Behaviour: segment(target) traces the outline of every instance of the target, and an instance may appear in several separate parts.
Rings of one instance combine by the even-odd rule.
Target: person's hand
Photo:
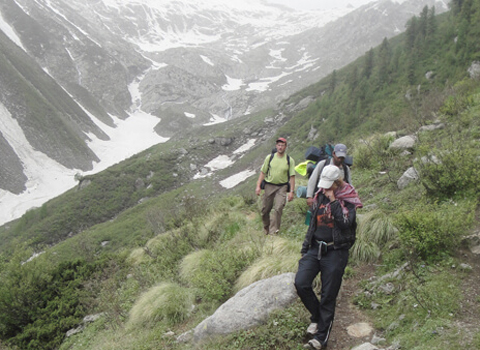
[[[293,192],[289,192],[288,195],[288,200],[289,202],[293,200],[294,199],[294,195]]]
[[[306,201],[307,201],[307,205],[311,207],[312,206],[314,202],[313,198],[307,198]]]
[[[257,186],[255,192],[258,197],[261,193],[261,187],[259,186]]]
[[[332,189],[327,189],[329,190],[325,190],[324,193],[325,195],[331,202],[335,200],[335,197],[334,193]]]

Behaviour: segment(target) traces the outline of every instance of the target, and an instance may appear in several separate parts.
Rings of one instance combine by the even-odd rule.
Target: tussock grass
[[[357,229],[357,240],[351,250],[351,258],[356,262],[360,263],[364,262],[367,263],[377,261],[381,255],[381,250],[385,245],[386,243],[390,242],[396,238],[398,230],[394,225],[392,218],[380,210],[376,210],[358,217],[359,221]]]
[[[129,256],[127,261],[132,264],[135,265],[137,265],[141,263],[146,262],[149,258],[147,254],[145,254],[145,252],[144,248],[139,248],[132,250],[132,251]]]
[[[377,261],[380,258],[381,254],[380,248],[373,242],[369,241],[365,239],[357,239],[354,245],[350,251],[350,256],[353,261],[359,263],[369,263]]]
[[[202,272],[202,268],[200,262],[206,260],[211,256],[212,252],[206,249],[201,250],[197,251],[191,253],[185,257],[183,259],[180,265],[180,278],[189,284],[195,279],[195,276]]]
[[[359,222],[358,229],[357,231],[359,235],[368,240],[380,246],[382,246],[386,243],[396,238],[396,235],[398,231],[394,224],[392,217],[388,215],[384,212],[380,210],[376,210],[361,216]]]
[[[202,247],[206,247],[218,241],[226,241],[236,236],[236,233],[246,226],[246,215],[240,212],[220,210],[222,211],[211,211],[208,215],[208,219],[201,222],[197,227],[197,233],[195,237],[196,246]]]
[[[239,277],[235,284],[235,291],[238,291],[259,280],[275,276],[276,275],[288,272],[296,272],[299,258],[300,260],[300,247],[297,242],[279,237],[273,237],[272,239],[268,239],[264,244],[262,255],[246,270]]]
[[[192,308],[193,300],[193,296],[190,290],[174,283],[168,282],[164,282],[152,288],[140,296],[130,311],[127,323],[128,328],[154,327],[159,321],[165,321],[169,324],[177,324],[187,318]]]
[[[231,296],[233,288],[232,287],[239,274],[248,266],[253,259],[253,255],[249,255],[243,251],[232,247],[221,246],[216,250],[210,250],[206,249],[194,252],[186,256],[182,261],[180,265],[180,278],[191,287],[195,288],[200,298],[211,301],[218,301],[222,302],[226,300]]]
[[[264,247],[267,237],[260,231],[252,227],[248,227],[241,228],[236,234],[222,245],[228,249],[232,249],[237,250],[247,255],[252,257],[252,260],[262,255]]]

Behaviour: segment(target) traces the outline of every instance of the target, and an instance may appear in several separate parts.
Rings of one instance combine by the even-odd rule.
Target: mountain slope
[[[21,48],[35,61],[27,64],[40,76],[38,65],[62,88],[52,88],[51,82],[35,84],[35,88],[48,98],[52,113],[64,117],[39,120],[48,109],[18,123],[28,141],[27,151],[21,151],[11,144],[4,147],[13,163],[10,169],[9,184],[0,184],[2,223],[16,218],[29,208],[37,206],[75,185],[74,174],[96,172],[170,137],[179,137],[188,128],[227,120],[275,106],[290,95],[351,61],[382,40],[402,30],[407,19],[425,5],[438,4],[438,13],[445,9],[442,2],[432,0],[384,1],[354,10],[348,8],[343,12],[297,12],[252,1],[239,7],[232,3],[205,1],[186,2],[133,0],[121,1],[6,0],[0,4],[1,28],[20,49],[4,48],[11,55],[22,55]],[[32,153],[32,149],[43,153],[50,165],[29,170],[26,164],[43,155]],[[16,118],[15,100],[4,97],[5,118],[10,121],[9,114]],[[32,79],[26,65],[16,70],[28,81]],[[5,145],[16,136],[7,134],[11,129],[2,130]],[[21,98],[17,91],[4,91],[4,96],[13,95]],[[52,122],[59,133],[52,138]],[[10,62],[23,61],[12,56]],[[365,26],[367,19],[376,25]],[[137,135],[128,132],[133,126]]]
[[[2,109],[3,140],[7,141],[2,149],[7,154],[11,154],[12,166],[30,156],[29,152],[20,152],[21,147],[30,146],[66,167],[72,168],[77,167],[84,170],[92,169],[92,161],[98,161],[97,157],[87,145],[85,141],[89,140],[86,133],[92,133],[101,138],[108,138],[92,121],[87,115],[56,82],[36,65],[34,61],[8,39],[4,34],[0,31],[0,59],[2,63],[0,98]],[[4,181],[0,182],[0,188],[19,194],[25,189],[25,176],[22,169],[10,170],[14,176],[13,181]],[[19,140],[18,132],[22,132],[26,140]],[[6,161],[4,170],[9,168],[9,162]]]

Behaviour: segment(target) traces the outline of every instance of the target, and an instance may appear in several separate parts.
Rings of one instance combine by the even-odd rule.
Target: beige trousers
[[[265,185],[264,193],[262,199],[262,207],[261,212],[264,229],[268,230],[269,233],[276,233],[280,229],[282,213],[286,203],[287,193],[287,185],[279,186],[268,184]],[[272,209],[274,211],[271,213]]]

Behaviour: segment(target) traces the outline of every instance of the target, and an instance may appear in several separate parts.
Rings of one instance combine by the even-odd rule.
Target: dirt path
[[[372,324],[368,319],[356,306],[352,304],[352,300],[359,289],[359,283],[363,280],[368,279],[376,274],[373,265],[364,265],[366,266],[356,267],[354,276],[344,280],[339,294],[337,298],[337,305],[335,313],[335,319],[328,345],[328,350],[347,350],[371,340],[372,334],[366,339],[352,337],[348,334],[347,329],[350,326],[359,323],[364,322]],[[306,342],[311,338],[305,338],[304,341]]]

